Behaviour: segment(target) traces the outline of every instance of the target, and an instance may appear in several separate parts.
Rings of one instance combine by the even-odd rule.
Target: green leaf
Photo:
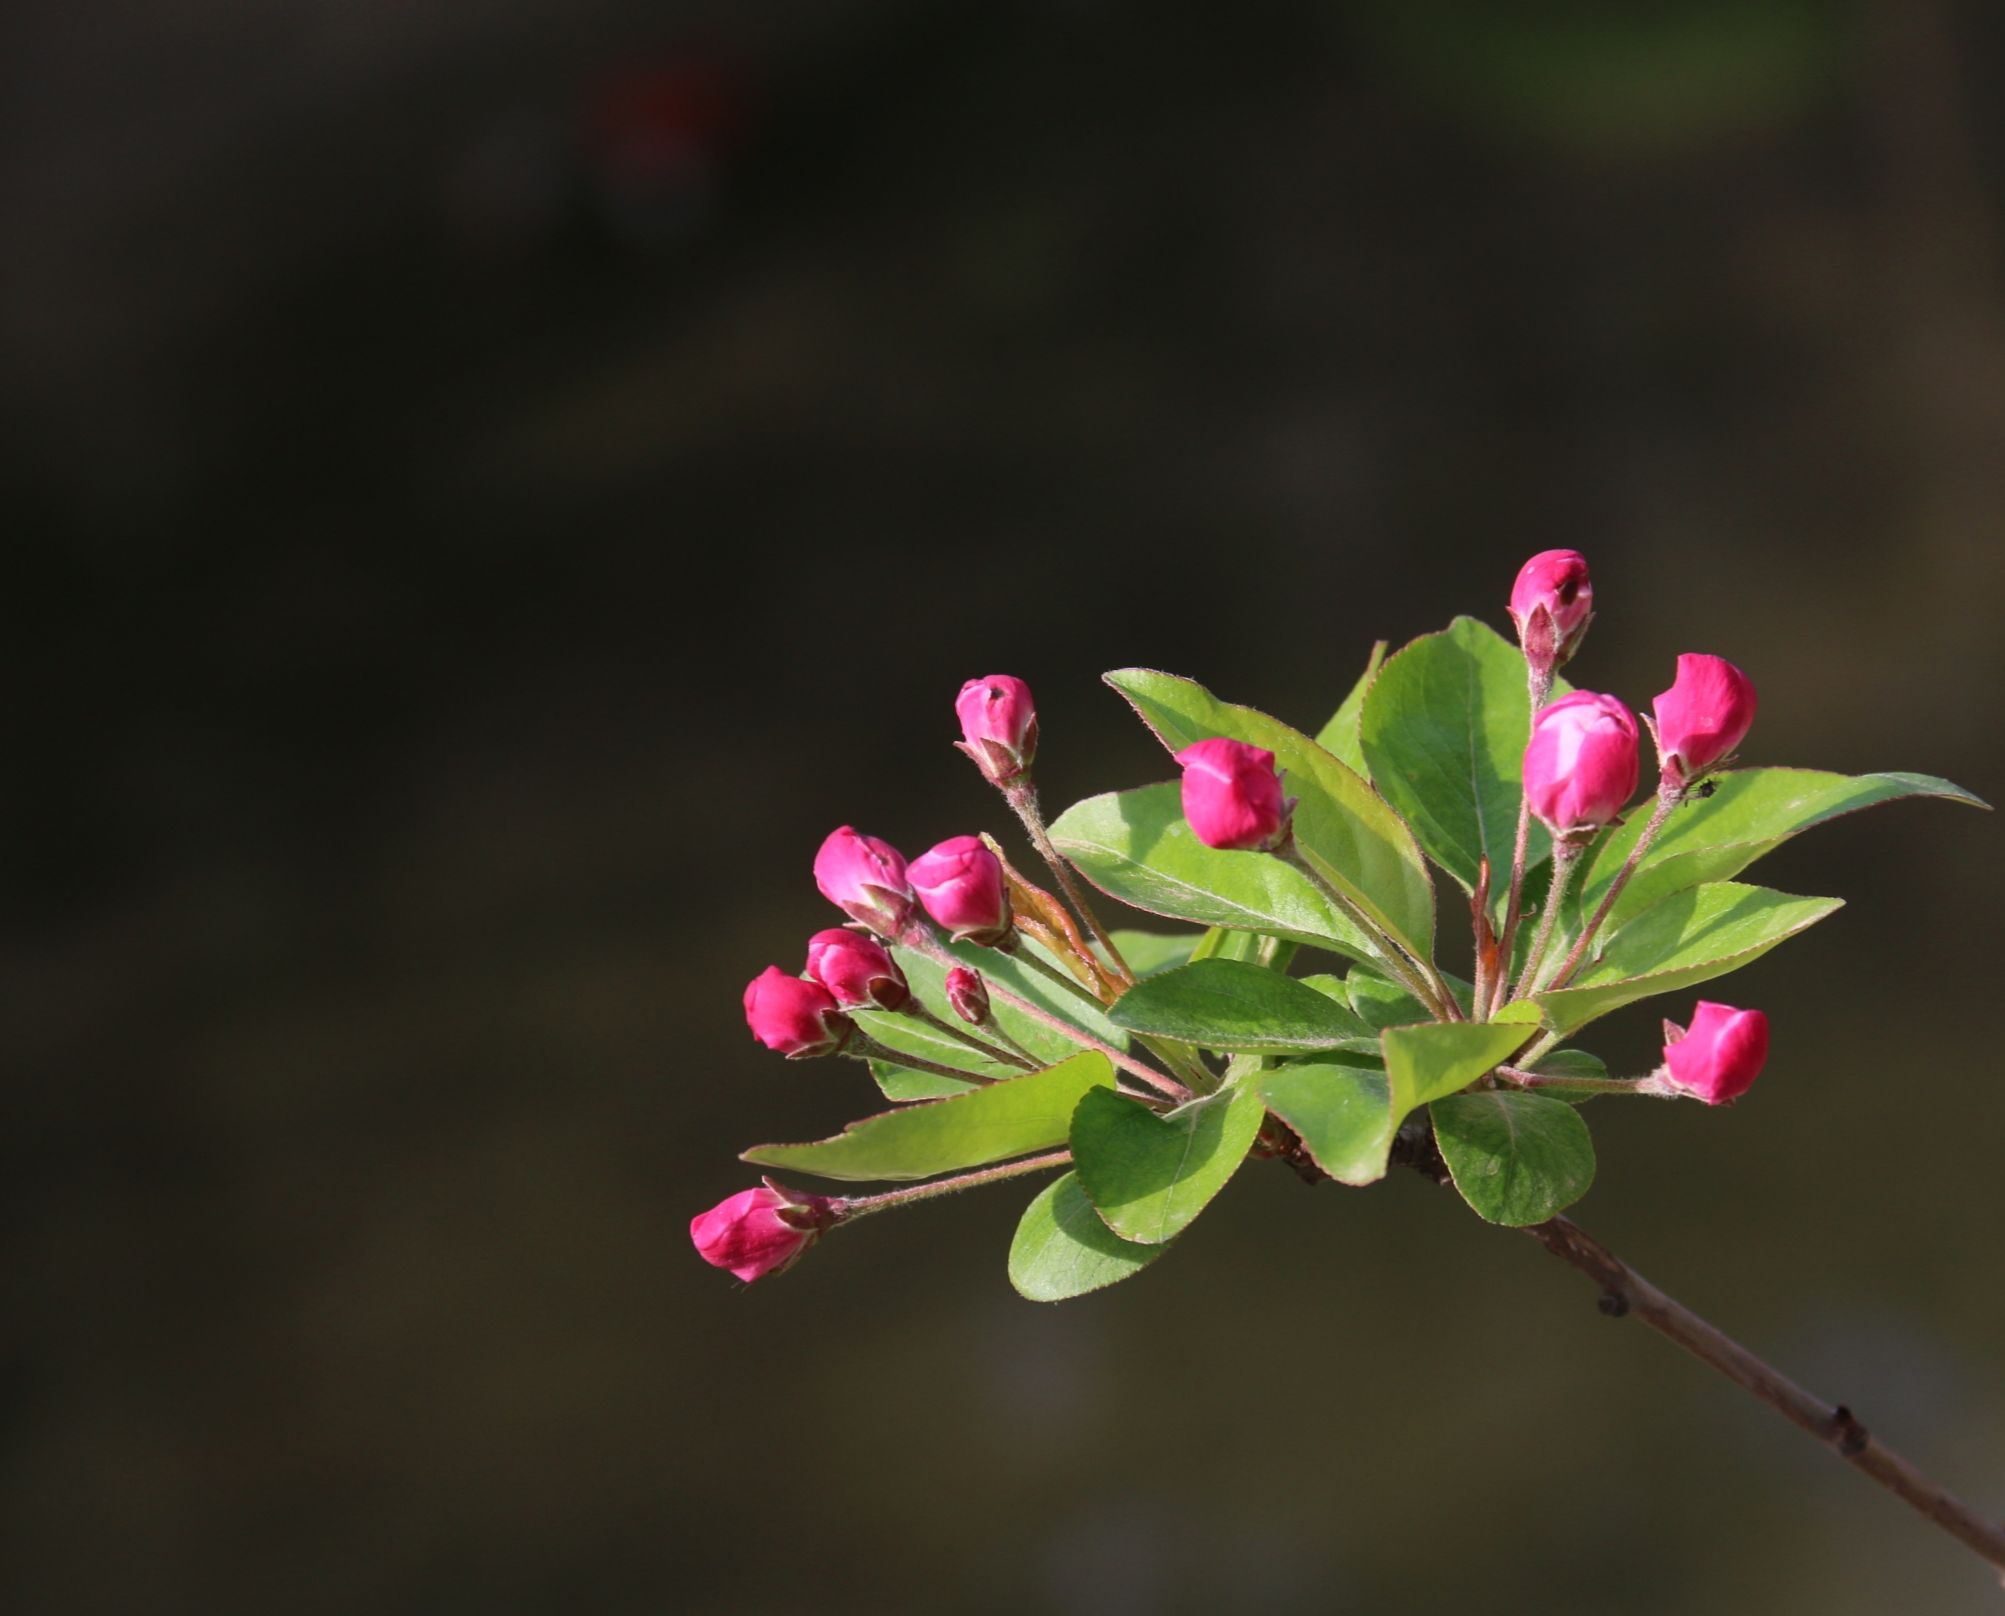
[[[1111,1019],[1131,1032],[1154,1035],[1217,1051],[1304,1052],[1346,1047],[1376,1048],[1374,1036],[1361,1020],[1309,985],[1254,964],[1215,958],[1172,969],[1128,990],[1112,1008]]]
[[[1566,988],[1532,996],[1545,1026],[1563,1038],[1599,1017],[1636,1000],[1692,987],[1735,970],[1843,906],[1839,899],[1796,897],[1759,886],[1713,881],[1668,897],[1612,934],[1603,953]]]
[[[1376,970],[1361,965],[1353,968],[1345,980],[1348,1001],[1364,1022],[1375,1031],[1391,1026],[1404,1025],[1431,1019],[1428,1011],[1409,993]],[[1460,978],[1444,971],[1442,979],[1465,1014],[1469,1011],[1473,986]]]
[[[974,1082],[898,1065],[892,1062],[873,1058],[867,1063],[872,1077],[886,1098],[898,1103],[947,1097],[967,1092],[981,1086]],[[1022,1068],[998,1067],[1000,1073],[1013,1076],[1022,1074]]]
[[[1544,1076],[1559,1078],[1582,1078],[1590,1080],[1604,1080],[1609,1075],[1606,1063],[1599,1057],[1585,1050],[1569,1048],[1560,1048],[1548,1052],[1533,1063],[1530,1069]],[[1540,1087],[1539,1093],[1577,1106],[1605,1096],[1603,1091],[1549,1085]]]
[[[1365,697],[1388,649],[1388,641],[1377,641],[1372,649],[1365,669],[1343,702],[1315,738],[1317,743],[1360,776],[1370,780],[1369,770],[1359,739],[1360,715]]]
[[[1374,1030],[1431,1020],[1426,1008],[1407,991],[1378,972],[1357,965],[1344,978],[1348,1001],[1362,1020]]]
[[[1049,829],[1054,844],[1097,888],[1137,909],[1210,927],[1268,933],[1362,959],[1371,953],[1358,926],[1337,912],[1309,878],[1277,858],[1257,853],[1213,850],[1196,840],[1182,814],[1180,786],[1170,783],[1091,798],[1071,806]]]
[[[1257,1080],[1264,1103],[1299,1136],[1310,1156],[1322,1170],[1340,1182],[1358,1187],[1382,1179],[1398,1124],[1391,1114],[1387,1079],[1383,1071],[1363,1070],[1321,1061],[1305,1061],[1279,1067],[1261,1074]]]
[[[1301,944],[1269,934],[1214,927],[1207,931],[1190,956],[1191,961],[1219,958],[1252,963],[1273,971],[1286,972]]]
[[[1111,933],[1111,939],[1127,964],[1138,978],[1146,978],[1171,967],[1187,963],[1207,934],[1196,932],[1167,934],[1134,929],[1116,928]]]
[[[1617,901],[1605,926],[1617,926],[1673,894],[1705,882],[1729,879],[1804,829],[1867,807],[1908,797],[1929,796],[1983,808],[1987,803],[1945,779],[1911,773],[1875,773],[1855,777],[1805,769],[1762,767],[1716,775],[1710,796],[1694,799],[1675,809]],[[1640,811],[1608,836],[1599,847],[1569,911],[1575,936],[1582,916],[1593,913],[1634,848],[1649,815]]]
[[[840,1180],[915,1180],[983,1165],[1064,1143],[1073,1113],[1084,1095],[1114,1088],[1113,1068],[1103,1055],[1087,1051],[1057,1065],[949,1098],[923,1102],[851,1123],[838,1135],[814,1143],[757,1145],[740,1156],[754,1164],[798,1170]]]
[[[1531,1069],[1543,1075],[1601,1079],[1608,1077],[1608,1067],[1600,1057],[1584,1049],[1555,1049],[1539,1059]]]
[[[1022,1076],[1024,1067],[987,1058],[963,1042],[907,1014],[861,1010],[853,1014],[863,1032],[888,1049],[998,1080]],[[888,1098],[900,1102],[964,1092],[979,1085],[875,1059],[870,1062],[871,1074]],[[922,1000],[936,999],[937,995],[913,983]],[[935,1013],[951,1016],[952,1012],[941,1003]],[[902,962],[909,967],[913,961],[908,957]]]
[[[1559,1100],[1526,1093],[1480,1091],[1444,1098],[1430,1106],[1436,1140],[1459,1192],[1478,1215],[1491,1222],[1515,1227],[1541,1223],[1583,1196],[1593,1181],[1596,1162],[1589,1132],[1575,1108]]]
[[[1380,1035],[1389,1083],[1392,1120],[1395,1126],[1414,1109],[1461,1090],[1502,1062],[1527,1041],[1528,1029],[1519,1025],[1460,1022],[1386,1028]]]
[[[1127,1048],[1126,1035],[1101,1013],[1032,970],[1017,958],[970,944],[952,945],[955,957],[990,981],[1014,992],[1118,1048]],[[990,1076],[1020,1076],[1024,1068],[987,1060],[965,1044],[903,1013],[861,1012],[856,1019],[866,1032],[890,1049]],[[1055,1064],[1079,1052],[1080,1044],[996,998],[991,1009],[998,1024],[1038,1060]],[[940,1019],[959,1025],[944,992],[945,967],[926,956],[901,947],[892,950],[915,995]],[[1023,947],[1048,959],[1033,943]]]
[[[1223,703],[1194,681],[1145,669],[1125,669],[1105,676],[1173,753],[1203,739],[1222,735],[1270,749],[1286,774],[1285,788],[1299,799],[1294,818],[1295,847],[1321,875],[1418,959],[1431,959],[1434,930],[1433,886],[1412,831],[1362,777],[1296,730],[1255,709]]]
[[[1028,1206],[1013,1237],[1009,1255],[1009,1277],[1017,1292],[1031,1301],[1057,1302],[1109,1286],[1146,1267],[1169,1249],[1166,1244],[1147,1245],[1125,1241],[1113,1233],[1095,1212],[1075,1173],[1068,1173],[1045,1188]]]
[[[855,1013],[860,1028],[888,1049],[991,1078],[1016,1078],[1025,1072],[1021,1065],[989,1059],[958,1039],[905,1013],[866,1011]],[[988,978],[1019,993],[1117,1047],[1126,1048],[1125,1035],[1104,1017],[1026,968],[1019,959],[961,944],[954,950],[961,959]],[[869,1069],[885,1097],[900,1102],[964,1093],[977,1084],[873,1059]],[[1078,1053],[1080,1045],[999,1000],[991,1007],[998,1024],[1039,1060],[1053,1065]],[[945,969],[929,957],[898,947],[894,953],[917,999],[942,1020],[960,1025],[943,992]]]
[[[1140,1102],[1103,1089],[1086,1093],[1079,1101],[1070,1132],[1076,1172],[1089,1199],[1110,1228],[1122,1238],[1154,1245],[1173,1239],[1209,1203],[1242,1163],[1259,1130],[1265,1110],[1257,1092],[1242,1084],[1189,1103],[1161,1116]]]
[[[1468,892],[1475,888],[1481,858],[1489,858],[1493,890],[1508,887],[1521,797],[1520,777],[1529,728],[1525,659],[1519,649],[1475,618],[1459,617],[1447,630],[1416,639],[1384,663],[1364,700],[1359,734],[1376,788],[1412,825],[1427,853]],[[1550,836],[1534,819],[1528,845],[1528,870],[1550,854]]]

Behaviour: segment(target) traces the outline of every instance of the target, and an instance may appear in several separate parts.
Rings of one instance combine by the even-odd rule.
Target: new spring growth
[[[1509,612],[1526,657],[1533,670],[1546,677],[1572,658],[1585,636],[1593,614],[1593,590],[1586,561],[1578,551],[1557,548],[1532,556],[1519,572],[1510,597]]]
[[[848,928],[831,928],[815,934],[808,942],[805,976],[824,987],[843,1008],[894,1011],[906,1004],[911,994],[904,974],[892,956],[877,940]]]
[[[1651,1085],[1658,1090],[1699,1099],[1708,1105],[1730,1104],[1750,1088],[1765,1064],[1769,1046],[1769,1021],[1763,1012],[1699,1000],[1688,1030],[1667,1021],[1663,1068]]]
[[[992,1010],[986,986],[979,974],[967,967],[957,966],[946,973],[944,992],[952,1010],[961,1020],[979,1027],[989,1019]]]
[[[1692,783],[1732,754],[1750,730],[1758,704],[1753,684],[1739,668],[1717,656],[1688,653],[1679,656],[1673,687],[1654,698],[1653,715],[1663,789],[1673,793]]]
[[[1038,737],[1037,716],[1029,687],[1023,680],[1009,675],[991,675],[964,683],[954,705],[964,739],[955,744],[976,763],[986,779],[1001,787],[1029,770],[1035,756]]]
[[[1636,789],[1639,777],[1639,734],[1636,720],[1625,705],[1613,697],[1579,690],[1542,708],[1534,720],[1523,761],[1524,788],[1531,812],[1558,838],[1577,838],[1615,820]]]
[[[767,1180],[763,1186],[741,1191],[691,1220],[691,1238],[702,1259],[748,1283],[789,1268],[834,1221],[836,1203],[831,1198],[788,1190]]]
[[[885,938],[895,938],[910,918],[915,902],[903,857],[887,843],[844,826],[827,836],[814,860],[814,879],[822,895],[850,916]]]
[[[1009,940],[1012,928],[1011,908],[1002,863],[976,835],[962,835],[945,840],[911,862],[907,876],[925,912],[957,941],[969,941],[984,946],[996,946]]]
[[[854,1025],[841,1013],[834,995],[820,983],[789,975],[776,966],[769,966],[744,989],[743,1004],[746,1020],[757,1041],[790,1059],[812,1058],[839,1051],[849,1037]]]
[[[1177,753],[1174,760],[1184,768],[1181,790],[1183,811],[1195,837],[1207,846],[1223,850],[1274,851],[1287,841],[1293,803],[1285,799],[1273,751],[1232,739],[1219,737],[1199,741]]]

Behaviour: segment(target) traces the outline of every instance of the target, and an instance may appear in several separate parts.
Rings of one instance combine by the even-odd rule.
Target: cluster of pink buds
[[[864,1036],[849,1011],[894,1012],[934,1021],[918,1002],[888,943],[940,954],[928,920],[952,941],[1012,951],[1017,945],[1008,874],[999,856],[977,835],[949,837],[908,863],[895,846],[844,825],[825,838],[813,862],[815,885],[852,923],[813,934],[800,976],[770,965],[746,987],[745,1020],[758,1042],[792,1060],[842,1053],[868,1056],[890,1054]],[[768,1181],[764,1188],[740,1192],[693,1221],[691,1235],[704,1258],[748,1281],[781,1270],[858,1204],[798,1194]],[[1037,719],[1028,685],[1009,675],[993,675],[964,684],[955,705],[964,738],[957,744],[1005,794],[1024,790],[1036,747]],[[953,963],[943,982],[946,1002],[960,1022],[989,1031],[995,1045],[961,1034],[983,1057],[1009,1059],[1016,1053],[994,1029],[988,984],[978,971]],[[923,1067],[927,1062],[902,1054],[896,1059]]]
[[[1534,815],[1558,837],[1581,837],[1617,819],[1634,791],[1640,774],[1638,722],[1628,708],[1614,697],[1579,690],[1537,710],[1524,761],[1524,787]],[[1679,657],[1672,687],[1655,698],[1653,730],[1659,755],[1659,792],[1673,800],[1730,756],[1747,734],[1755,716],[1756,696],[1751,681],[1732,664],[1716,656],[1688,652]],[[1509,608],[1530,672],[1549,689],[1552,673],[1578,651],[1592,615],[1593,590],[1584,557],[1569,549],[1535,555],[1519,571]]]
[[[1580,690],[1546,703],[1554,671],[1578,650],[1591,616],[1592,586],[1585,559],[1577,552],[1557,549],[1532,557],[1519,572],[1510,602],[1536,706],[1523,759],[1522,781],[1526,810],[1554,835],[1557,855],[1547,919],[1524,975],[1532,983],[1569,870],[1599,830],[1618,821],[1640,781],[1639,726],[1631,710],[1614,696]],[[1656,810],[1550,985],[1564,985],[1649,845],[1693,785],[1730,757],[1753,725],[1757,701],[1752,683],[1736,666],[1715,655],[1680,654],[1672,686],[1654,699],[1652,729],[1660,759]],[[1668,1021],[1665,1066],[1645,1084],[1654,1092],[1697,1097],[1709,1104],[1729,1103],[1751,1085],[1767,1054],[1767,1021],[1763,1013],[1701,1002],[1689,1036]],[[1513,910],[1523,871],[1513,872]]]

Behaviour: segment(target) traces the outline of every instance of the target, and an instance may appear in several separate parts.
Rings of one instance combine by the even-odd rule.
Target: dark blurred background
[[[1454,0],[695,4],[25,1],[0,26],[0,505],[10,562],[4,825],[4,1607],[15,1612],[1371,1612],[1994,1612],[1998,1592],[1978,1563],[1640,1326],[1602,1320],[1580,1278],[1413,1178],[1354,1193],[1254,1170],[1142,1281],[1054,1310],[1018,1301],[1003,1275],[1018,1189],[873,1222],[750,1291],[697,1262],[686,1220],[752,1179],[738,1148],[829,1131],[874,1099],[856,1066],[781,1064],[745,1036],[740,985],[830,921],[807,870],[822,833],[850,820],[913,849],[1003,816],[948,740],[961,679],[1014,670],[1040,693],[1048,802],[1166,776],[1165,759],[1094,676],[1135,661],[1174,668],[1314,729],[1380,638],[1501,612],[1518,561],[1553,544],[1589,553],[1602,611],[1576,677],[1645,705],[1685,648],[1730,655],[1762,689],[1751,761],[1926,770],[2005,796],[2005,279],[2005,14],[1983,4],[1704,0],[1602,8]],[[1602,1173],[1581,1221],[1992,1512],[2005,1512],[2005,1093],[1995,1053],[2005,859],[1988,815],[1912,802],[1814,831],[1760,876],[1852,906],[1732,985],[1775,1020],[1771,1071],[1740,1109],[1596,1106]],[[1654,1004],[1591,1040],[1622,1071],[1653,1058]]]

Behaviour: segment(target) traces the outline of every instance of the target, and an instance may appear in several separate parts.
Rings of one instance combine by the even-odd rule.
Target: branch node
[[[1630,1312],[1630,1302],[1626,1295],[1614,1289],[1609,1289],[1604,1291],[1598,1300],[1599,1311],[1607,1317],[1620,1319]]]
[[[1870,1433],[1846,1405],[1840,1404],[1834,1409],[1831,1417],[1832,1439],[1839,1454],[1844,1457],[1851,1458],[1864,1451],[1871,1441]]]

